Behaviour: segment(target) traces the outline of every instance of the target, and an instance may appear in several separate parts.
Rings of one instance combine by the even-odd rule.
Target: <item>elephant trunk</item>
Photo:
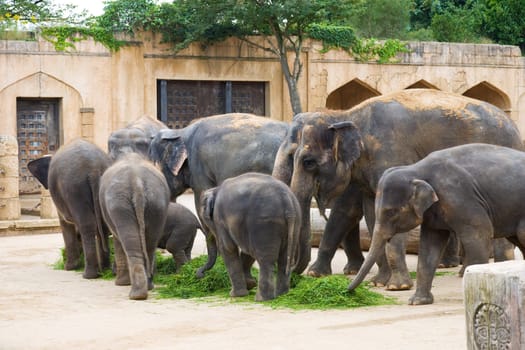
[[[279,148],[275,158],[272,174],[273,177],[283,182],[288,185],[290,185],[292,176],[293,168],[293,158],[290,153],[287,146],[283,143]]]
[[[377,230],[373,230],[375,231],[373,235],[372,240],[369,251],[367,255],[363,264],[357,274],[348,287],[349,292],[355,290],[363,280],[377,260],[381,252],[385,250],[386,241],[381,234]]]
[[[313,188],[313,180],[308,181],[312,183],[301,181],[302,182],[296,181],[297,177],[293,176],[291,184],[291,190],[296,196],[300,205],[302,217],[301,226],[299,237],[299,241],[298,254],[294,270],[295,273],[300,274],[306,269],[310,261],[311,255],[311,234],[310,211]]]

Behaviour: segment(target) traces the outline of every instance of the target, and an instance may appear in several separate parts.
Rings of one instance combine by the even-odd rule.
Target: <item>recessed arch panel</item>
[[[511,106],[509,97],[502,91],[493,85],[485,81],[484,81],[467,90],[462,94],[465,96],[488,102],[498,107],[507,113],[510,113]]]
[[[427,81],[423,79],[421,79],[410,85],[405,88],[406,89],[415,89],[419,88],[434,89],[439,90],[437,87]]]
[[[378,91],[362,81],[358,79],[354,79],[330,93],[326,101],[326,108],[334,110],[346,110],[370,98],[381,95]]]

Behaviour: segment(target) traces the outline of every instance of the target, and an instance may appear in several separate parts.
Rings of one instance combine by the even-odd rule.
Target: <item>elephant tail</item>
[[[153,268],[152,263],[149,259],[146,242],[145,214],[145,208],[146,202],[144,192],[145,194],[145,190],[143,184],[138,178],[133,194],[133,203],[138,226],[139,240],[144,258],[146,269],[147,277],[150,278],[152,277]]]

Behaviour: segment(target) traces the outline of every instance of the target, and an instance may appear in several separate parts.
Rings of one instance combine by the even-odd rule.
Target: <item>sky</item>
[[[103,0],[50,0],[56,4],[71,4],[76,5],[78,9],[83,10],[83,9],[88,10],[89,14],[97,16],[103,14],[103,6],[104,8]]]
[[[92,15],[97,16],[103,14],[104,0],[50,0],[56,4],[71,4],[76,5],[78,9],[83,10],[83,9],[87,10]],[[166,2],[171,2],[171,0],[157,0],[157,3]]]

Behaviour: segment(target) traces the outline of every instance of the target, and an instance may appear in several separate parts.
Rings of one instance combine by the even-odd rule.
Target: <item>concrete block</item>
[[[467,349],[488,349],[525,349],[525,261],[512,260],[498,263],[474,265],[468,267],[465,272],[463,281],[466,316],[467,344]]]
[[[0,220],[12,220],[19,219],[21,215],[21,211],[20,204],[18,197],[14,198],[10,198],[4,199],[0,198]]]

